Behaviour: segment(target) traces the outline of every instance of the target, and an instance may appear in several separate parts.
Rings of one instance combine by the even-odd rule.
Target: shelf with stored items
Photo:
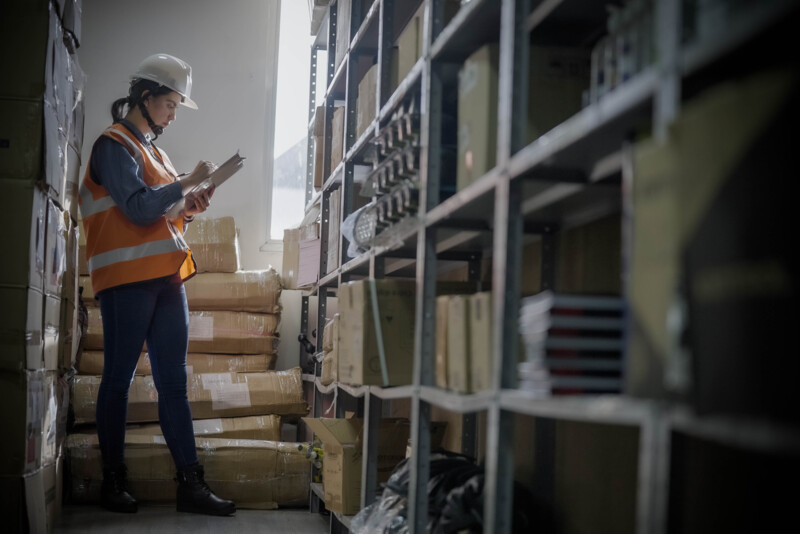
[[[323,204],[333,189],[343,196],[338,222],[386,194],[369,182],[386,162],[384,134],[398,118],[418,113],[419,168],[417,210],[386,225],[362,244],[352,260],[346,251],[348,240],[339,236],[338,265],[320,267],[320,318],[324,320],[324,300],[349,282],[411,277],[416,281],[413,382],[395,387],[313,382],[321,396],[355,399],[365,426],[362,508],[375,501],[376,409],[381,400],[411,399],[411,444],[408,516],[410,527],[422,532],[428,519],[426,488],[433,458],[429,453],[431,411],[436,408],[485,419],[479,425],[474,418],[463,427],[473,453],[479,450],[477,435],[484,439],[486,481],[485,532],[510,532],[515,473],[521,459],[517,442],[535,427],[533,467],[548,482],[532,481],[535,499],[552,507],[573,506],[578,520],[547,516],[539,526],[567,532],[578,531],[587,517],[616,531],[665,532],[677,524],[694,524],[685,510],[688,491],[687,463],[704,457],[707,440],[725,448],[797,456],[796,427],[738,416],[728,419],[693,412],[691,398],[639,390],[631,393],[636,355],[625,332],[621,376],[595,382],[616,393],[597,395],[567,375],[552,382],[562,394],[542,398],[520,389],[517,340],[521,297],[545,289],[569,293],[613,293],[630,300],[631,196],[641,144],[667,137],[687,98],[681,96],[682,85],[693,99],[697,79],[724,79],[715,69],[722,60],[730,61],[771,29],[788,27],[783,18],[797,19],[797,7],[790,1],[752,8],[730,8],[731,32],[689,38],[684,27],[695,5],[677,0],[634,2],[639,17],[652,16],[647,32],[631,23],[636,17],[587,0],[471,1],[455,9],[443,1],[402,2],[377,0],[370,6],[352,3],[368,15],[360,21],[351,18],[350,41],[328,96],[344,101],[342,162],[321,189]],[[491,385],[487,389],[461,394],[437,386],[435,356],[438,283],[463,267],[463,277],[493,290],[492,316]],[[459,103],[464,64],[482,50],[497,68],[496,109],[496,155],[466,183],[451,183],[459,173]],[[561,87],[572,99],[530,128],[530,95],[543,95],[528,71],[538,72],[540,81],[557,62],[585,69]],[[592,51],[616,50],[618,35],[647,40],[658,52],[619,65],[618,80],[611,86],[598,88]],[[600,499],[593,509],[586,494],[571,487],[565,473],[544,464],[572,465],[585,452],[590,459],[586,488],[619,469],[618,504]],[[389,52],[409,23],[397,20],[399,3],[407,16],[422,8],[420,53],[404,76],[391,80]],[[372,61],[377,65],[374,114],[363,131],[356,131],[359,90]],[[623,459],[603,449],[616,442],[631,455]],[[571,488],[571,498],[554,490],[553,481]],[[358,198],[367,186],[379,193]],[[607,229],[616,227],[616,237],[609,239]],[[537,65],[536,55],[552,59]],[[355,176],[366,165],[366,175]]]

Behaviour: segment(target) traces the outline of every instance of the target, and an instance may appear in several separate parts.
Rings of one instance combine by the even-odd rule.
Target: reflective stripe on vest
[[[173,238],[157,241],[144,243],[144,244],[132,247],[114,249],[94,256],[87,261],[89,270],[92,271],[105,267],[115,263],[172,252],[183,249],[179,241]]]

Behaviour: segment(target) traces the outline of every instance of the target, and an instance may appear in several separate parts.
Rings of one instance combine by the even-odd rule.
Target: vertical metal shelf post
[[[421,117],[420,176],[420,220],[424,221],[426,213],[439,201],[443,81],[431,61],[430,52],[432,37],[441,31],[443,5],[441,0],[425,0],[423,21],[423,53],[425,67],[421,75],[420,108]],[[417,289],[414,346],[414,386],[430,385],[434,383],[436,260],[436,229],[423,226],[418,233],[416,273]],[[408,524],[411,532],[426,532],[428,516],[427,487],[430,469],[430,433],[431,411],[430,405],[422,400],[417,389],[412,399],[412,418],[411,435],[412,443]]]
[[[512,180],[507,176],[501,176],[495,191],[493,257],[493,389],[498,393],[503,389],[517,387],[517,350],[521,260],[523,223],[521,209],[522,186],[520,180]],[[513,151],[523,146],[525,133],[524,114],[516,112],[514,106],[527,97],[527,76],[528,38],[525,22],[529,9],[528,0],[502,0],[501,15],[498,90],[498,165],[506,165]],[[498,402],[493,402],[489,410],[486,466],[484,516],[485,531],[497,534],[511,532],[514,471],[514,417],[512,413],[502,410]]]

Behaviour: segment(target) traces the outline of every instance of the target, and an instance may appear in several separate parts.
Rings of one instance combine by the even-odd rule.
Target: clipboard
[[[199,193],[213,186],[219,187],[243,167],[245,158],[241,156],[238,151],[213,171],[207,178],[184,194],[184,197],[190,193]],[[171,219],[177,218],[185,205],[185,198],[181,198],[167,213],[167,217]]]

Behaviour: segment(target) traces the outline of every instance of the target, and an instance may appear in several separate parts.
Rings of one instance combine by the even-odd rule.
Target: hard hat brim
[[[198,106],[197,105],[193,100],[188,97],[183,97],[182,100],[181,105],[182,105],[189,108],[194,110],[198,110]]]

